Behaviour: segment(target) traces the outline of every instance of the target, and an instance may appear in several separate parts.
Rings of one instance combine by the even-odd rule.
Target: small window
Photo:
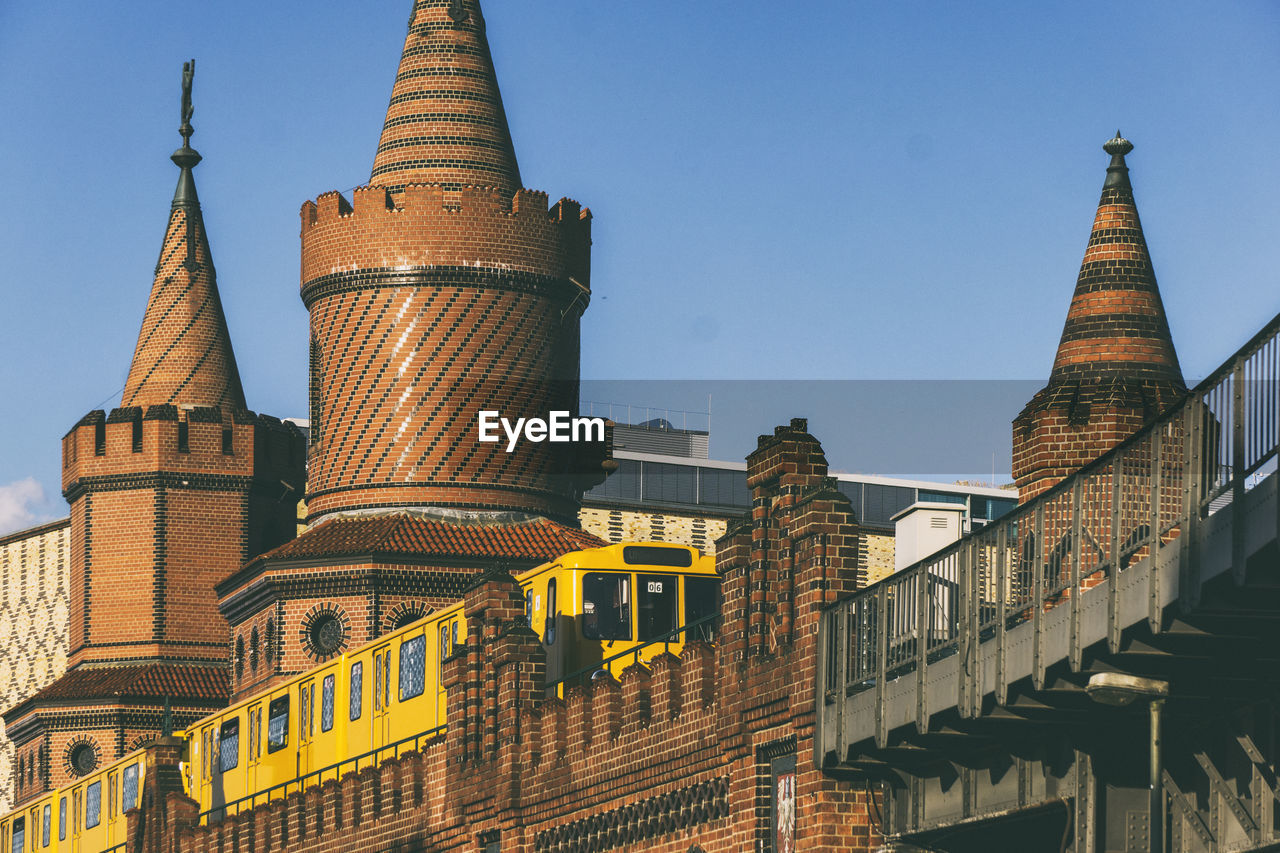
[[[611,641],[631,639],[629,586],[630,576],[617,573],[590,573],[583,576],[583,636],[588,639]]]
[[[221,726],[219,736],[219,768],[223,773],[233,769],[238,765],[239,732],[240,724],[238,717],[225,721]]]
[[[222,429],[222,453],[225,455],[233,455],[234,445],[232,429],[227,428]]]
[[[249,710],[248,714],[249,724],[249,734],[248,757],[251,762],[257,759],[260,754],[261,740],[261,706],[255,706]]]
[[[335,676],[331,674],[324,678],[322,686],[321,717],[321,732],[328,732],[333,728],[334,720],[334,702]]]
[[[555,645],[556,639],[558,614],[557,610],[556,591],[557,584],[555,579],[550,579],[547,585],[547,607],[544,628],[544,641],[547,646]]]
[[[132,419],[132,452],[141,452],[143,448],[143,425],[141,415]]]
[[[375,677],[373,693],[375,712],[383,708],[382,698],[383,666],[382,668],[383,653],[375,654],[374,661]]]
[[[25,849],[25,818],[20,817],[14,819],[13,823],[12,838],[12,847],[13,853],[22,853]]]
[[[389,709],[391,702],[391,684],[390,661],[390,648],[388,647],[383,656],[383,683],[384,687],[383,692],[383,709]]]
[[[178,422],[177,447],[178,452],[183,453],[189,452],[189,424],[185,421]]]
[[[99,825],[101,818],[101,781],[95,781],[87,786],[85,792],[85,826],[87,830]]]
[[[351,667],[349,683],[350,694],[349,701],[349,719],[353,721],[359,719],[362,713],[362,676],[363,666],[362,662],[354,662]]]
[[[105,422],[100,420],[95,423],[95,455],[105,455],[106,445],[106,437]]]
[[[419,635],[401,643],[399,653],[399,701],[404,701],[422,695],[425,689],[425,635]]]
[[[287,746],[288,742],[289,700],[288,695],[271,700],[268,710],[267,735],[267,753],[273,753]]]
[[[116,810],[119,802],[117,794],[118,784],[117,773],[112,772],[107,775],[108,783],[108,814],[109,818],[114,819],[117,813]]]
[[[48,847],[51,841],[51,804],[44,804],[42,811],[42,847]]]
[[[59,801],[58,838],[61,841],[66,839],[67,827],[67,816],[68,806],[67,799],[64,795]]]
[[[305,743],[309,740],[310,724],[310,714],[311,704],[309,700],[310,696],[310,686],[306,685],[299,688],[299,705],[300,723],[299,727],[300,743]]]

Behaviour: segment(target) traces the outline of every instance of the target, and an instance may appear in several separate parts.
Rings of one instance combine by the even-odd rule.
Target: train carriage
[[[139,804],[146,773],[146,750],[138,750],[77,780],[72,784],[47,794],[0,819],[0,853],[100,853],[123,844],[126,839],[126,812]]]

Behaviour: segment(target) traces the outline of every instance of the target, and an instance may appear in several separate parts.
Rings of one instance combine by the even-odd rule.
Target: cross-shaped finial
[[[195,60],[193,59],[183,64],[182,101],[182,123],[179,131],[184,140],[184,147],[190,147],[190,137],[195,133],[190,121],[193,114],[192,97],[192,88],[195,65]]]

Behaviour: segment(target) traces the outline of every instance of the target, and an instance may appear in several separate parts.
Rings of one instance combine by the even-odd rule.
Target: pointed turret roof
[[[1050,377],[1049,386],[1069,382],[1094,383],[1106,380],[1149,381],[1183,387],[1183,380],[1136,206],[1125,158],[1134,146],[1118,133],[1102,147],[1111,157],[1095,219]]]
[[[452,188],[467,185],[495,187],[512,194],[522,184],[488,44],[479,0],[415,0],[407,35],[371,177],[371,184],[387,187],[395,192],[408,183],[433,183]]]
[[[122,406],[170,404],[239,409],[245,408],[245,400],[216,283],[216,278],[192,171],[202,158],[190,145],[190,76],[184,79],[183,145],[170,157],[181,170],[139,338],[122,398]]]

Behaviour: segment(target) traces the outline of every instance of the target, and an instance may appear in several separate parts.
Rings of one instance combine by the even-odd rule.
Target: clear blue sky
[[[583,373],[595,379],[1045,379],[1049,370],[1107,165],[1100,145],[1119,127],[1135,144],[1131,175],[1179,354],[1189,380],[1210,370],[1280,309],[1280,157],[1280,3],[899,3],[736,0],[485,0],[491,42],[525,184],[582,201],[595,212],[594,301],[584,320]],[[176,146],[181,62],[196,56],[195,145],[206,158],[196,172],[225,308],[251,408],[280,416],[306,414],[306,315],[298,298],[298,207],[321,192],[363,184],[368,176],[407,23],[409,0],[177,3],[148,1],[0,2],[0,394],[5,402],[0,457],[0,523],[11,527],[66,513],[58,491],[59,439],[86,410],[117,405],[142,315],[177,173],[166,157]],[[716,414],[753,435],[794,414],[809,414],[838,468],[876,470],[875,448],[858,439],[883,412],[831,413],[819,396],[810,403],[770,398]],[[700,407],[700,385],[613,386],[642,404]],[[1006,449],[1015,405],[992,416],[998,429],[963,441]],[[714,455],[733,458],[748,450],[737,437],[713,440]]]

